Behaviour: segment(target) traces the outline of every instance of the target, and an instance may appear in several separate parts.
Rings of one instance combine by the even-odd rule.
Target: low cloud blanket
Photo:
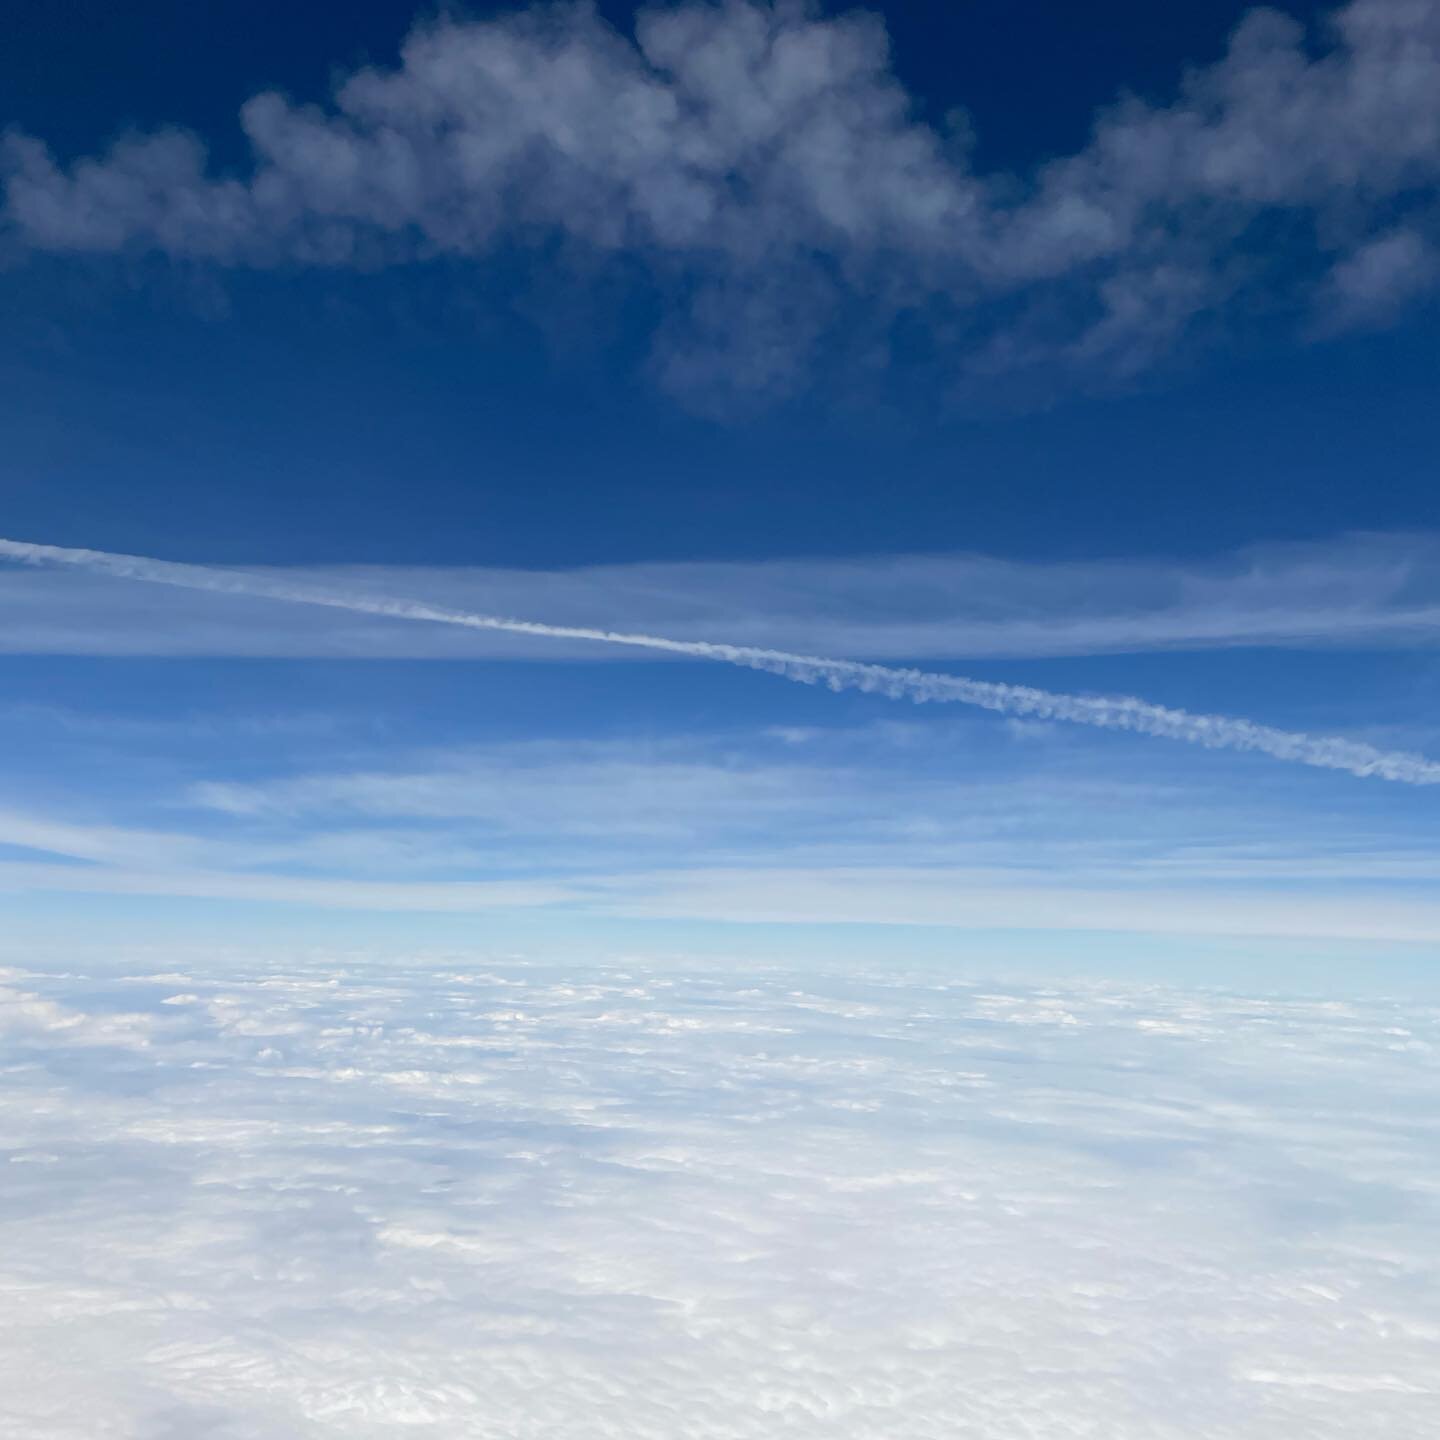
[[[1433,1350],[1440,1327],[1440,1156],[1433,1119],[1440,1016],[1432,1004],[1251,995],[1136,984],[988,985],[873,969],[842,977],[776,971],[319,959],[258,965],[231,957],[218,970],[22,965],[4,977],[0,1021],[8,1058],[0,1089],[0,1432],[60,1440],[211,1440],[513,1437],[517,1440],[671,1440],[678,1434],[866,1440],[1105,1436],[1109,1440],[1432,1439],[1440,1419]]]

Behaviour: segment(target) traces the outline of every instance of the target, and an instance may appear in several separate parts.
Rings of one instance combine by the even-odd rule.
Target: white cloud
[[[155,1026],[151,1016],[137,1013],[93,1013],[64,1005],[35,992],[0,985],[0,1034],[10,1048],[32,1042],[50,1046],[108,1046],[142,1050],[150,1044]]]
[[[1412,228],[1399,228],[1367,242],[1335,266],[1330,278],[1334,309],[1321,320],[1337,328],[1388,323],[1403,306],[1430,290],[1440,276],[1440,249]]]
[[[980,986],[927,977],[539,967],[428,969],[394,955],[375,968],[198,966],[183,982],[202,1002],[168,1011],[148,1051],[42,1051],[0,1075],[0,1148],[12,1159],[0,1208],[0,1426],[50,1436],[377,1438],[403,1426],[433,1437],[674,1437],[677,1428],[729,1435],[914,1440],[961,1429],[982,1439],[1103,1434],[1110,1440],[1347,1440],[1358,1432],[1430,1440],[1437,1399],[1431,1356],[1440,1330],[1433,1200],[1439,1174],[1431,1130],[1440,1012],[1415,1001],[1313,1001],[1126,985]],[[102,1023],[98,993],[158,1008],[174,979],[106,972],[25,979],[52,1003]]]
[[[872,321],[856,326],[870,347],[898,313],[962,320],[954,368],[980,375],[1056,362],[1080,374],[1130,374],[1162,358],[1199,316],[1243,300],[1259,286],[1313,296],[1333,263],[1338,285],[1379,265],[1374,247],[1403,210],[1420,245],[1435,223],[1424,203],[1440,178],[1440,10],[1432,0],[1353,0],[1317,38],[1272,9],[1251,12],[1221,62],[1191,74],[1168,105],[1128,100],[1100,114],[1088,146],[1026,178],[977,175],[963,147],[924,124],[891,71],[883,26],[863,12],[826,18],[800,5],[731,2],[641,12],[633,41],[608,28],[588,6],[541,7],[479,21],[444,20],[417,28],[394,70],[364,69],[342,79],[328,108],[258,94],[241,110],[254,168],[241,179],[211,176],[201,142],[181,131],[126,137],[103,156],[60,168],[37,139],[9,137],[4,217],[14,245],[64,252],[150,251],[227,263],[368,266],[440,255],[472,258],[553,235],[589,253],[639,258],[675,301],[656,341],[659,372],[675,389],[770,394],[795,382],[821,350],[835,350],[834,314],[861,301]],[[1296,218],[1285,253],[1266,254],[1251,232],[1259,218]],[[1020,296],[1022,319],[996,321],[985,302]],[[1419,294],[1423,270],[1409,266],[1409,293]]]

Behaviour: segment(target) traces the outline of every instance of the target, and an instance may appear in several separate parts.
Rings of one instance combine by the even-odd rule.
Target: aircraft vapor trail
[[[1193,713],[1128,697],[1079,696],[937,673],[805,655],[758,647],[685,640],[581,626],[558,625],[461,611],[413,600],[346,593],[279,580],[260,574],[118,554],[0,539],[0,557],[35,566],[66,566],[122,578],[190,589],[327,607],[356,613],[543,637],[584,640],[712,660],[771,673],[796,682],[823,685],[835,691],[857,690],[915,702],[963,703],[1007,715],[1051,719],[1196,744],[1208,748],[1258,752],[1280,760],[1413,785],[1440,784],[1440,763],[1414,753],[1385,751],[1365,743],[1284,730],[1233,717]]]

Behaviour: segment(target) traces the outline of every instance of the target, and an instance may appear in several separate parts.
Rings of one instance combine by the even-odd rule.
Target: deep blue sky
[[[507,270],[362,276],[176,273],[65,258],[0,277],[7,470],[4,495],[11,531],[122,549],[158,549],[199,559],[396,560],[544,565],[641,558],[971,547],[1037,557],[1145,550],[1199,554],[1253,540],[1435,524],[1435,324],[1302,348],[1258,336],[1096,397],[1047,396],[1043,406],[963,414],[907,384],[904,365],[855,399],[811,395],[735,424],[695,418],[637,378],[628,325],[591,294],[567,296],[542,330],[508,311]],[[389,64],[414,15],[405,5],[22,5],[0,64],[1,120],[48,139],[60,155],[92,153],[128,128],[195,127],[229,165],[244,160],[235,114],[248,94],[275,85],[302,101],[324,99],[331,75],[362,61]],[[1168,95],[1185,65],[1213,62],[1244,6],[981,4],[885,7],[898,70],[927,113],[967,106],[985,166],[1024,169],[1082,146],[1095,108],[1124,91]]]
[[[121,130],[181,123],[204,131],[220,156],[241,164],[245,156],[234,124],[237,107],[256,90],[275,87],[302,99],[320,99],[335,74],[364,64],[391,65],[415,20],[438,13],[484,17],[503,7],[425,7],[365,0],[348,6],[297,6],[266,0],[217,0],[206,7],[141,0],[122,9],[93,0],[48,4],[19,0],[10,8],[10,43],[0,61],[0,92],[6,96],[6,120],[41,135],[68,154],[87,154]],[[1247,5],[1228,0],[1157,7],[1139,0],[1074,7],[1038,0],[963,0],[954,4],[895,3],[883,6],[897,72],[934,120],[959,106],[972,115],[986,168],[1021,168],[1084,144],[1094,110],[1125,92],[1166,97],[1186,67],[1214,62]],[[613,24],[628,29],[636,6],[610,3],[597,7]],[[1280,8],[1300,19],[1323,15],[1333,6],[1292,2]]]
[[[209,560],[383,560],[538,565],[644,558],[961,548],[1043,557],[1138,551],[1205,553],[1254,540],[1319,537],[1350,529],[1433,527],[1440,519],[1434,398],[1440,367],[1433,326],[1201,361],[1123,394],[1061,398],[1044,410],[978,417],[831,406],[819,396],[731,424],[691,415],[599,357],[559,357],[525,325],[446,316],[438,299],[399,317],[390,307],[415,303],[393,276],[309,282],[334,293],[316,296],[289,277],[227,277],[224,315],[197,314],[169,286],[116,295],[113,279],[30,273],[0,279],[12,292],[6,377],[7,505],[14,533]]]

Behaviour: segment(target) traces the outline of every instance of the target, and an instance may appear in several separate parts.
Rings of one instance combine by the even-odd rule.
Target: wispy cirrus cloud
[[[552,915],[614,923],[654,920],[796,926],[869,925],[1192,937],[1234,936],[1426,944],[1440,937],[1440,913],[1432,894],[1439,871],[1426,823],[1369,830],[1363,814],[1296,814],[1272,790],[1262,803],[1162,774],[1146,780],[1024,739],[954,767],[955,734],[948,728],[905,738],[861,731],[809,738],[802,746],[764,735],[505,744],[378,754],[361,770],[321,762],[261,779],[219,775],[168,795],[119,793],[105,807],[130,818],[123,823],[15,810],[0,813],[0,873],[0,889],[10,894],[186,898],[332,912],[487,916]],[[1106,833],[1096,836],[1092,816],[1103,806]]]
[[[962,140],[929,126],[892,71],[882,22],[864,11],[827,17],[799,4],[737,3],[642,10],[631,38],[606,26],[589,6],[543,6],[478,21],[449,19],[417,27],[393,69],[362,69],[343,78],[326,106],[256,94],[240,111],[254,163],[240,176],[213,173],[201,139],[181,129],[122,138],[104,155],[60,166],[39,139],[14,133],[5,141],[3,226],[13,249],[76,254],[148,252],[227,265],[369,267],[441,257],[479,262],[508,247],[627,258],[666,298],[654,356],[663,383],[692,397],[718,390],[764,397],[795,386],[821,353],[836,350],[838,317],[874,357],[898,316],[934,329],[953,379],[1050,367],[1080,377],[1132,375],[1158,362],[1205,318],[1251,306],[1324,314],[1327,324],[1374,323],[1433,290],[1440,173],[1440,6],[1432,0],[1355,0],[1311,34],[1275,9],[1250,12],[1219,63],[1191,72],[1167,103],[1128,99],[1098,113],[1089,144],[1022,177],[978,173]]]
[[[699,871],[595,872],[567,878],[463,881],[374,879],[211,869],[152,870],[113,865],[90,872],[40,862],[0,865],[0,893],[183,899],[284,906],[354,914],[483,915],[560,910],[578,919],[697,921],[733,925],[935,927],[963,932],[1101,933],[1194,939],[1223,937],[1433,946],[1440,941],[1440,905],[1418,893],[1398,898],[1386,885],[1353,887],[1343,896],[1325,895],[1311,885],[1173,887],[1047,882],[1025,871],[950,867],[711,868]]]
[[[1440,763],[1414,752],[1381,750],[1365,741],[1285,729],[1219,713],[1192,712],[1127,695],[1091,695],[1049,691],[1030,686],[711,640],[685,640],[666,635],[606,629],[592,622],[570,625],[443,607],[419,599],[304,586],[272,575],[109,552],[0,538],[0,555],[24,565],[69,567],[78,571],[190,591],[314,606],[319,609],[422,624],[439,624],[471,631],[594,643],[619,649],[687,657],[768,674],[835,693],[853,691],[916,704],[958,704],[1022,719],[1052,720],[1220,750],[1259,753],[1281,761],[1410,785],[1440,784]]]
[[[848,558],[785,558],[740,562],[646,562],[551,571],[400,566],[265,567],[263,573],[280,583],[416,598],[453,609],[528,615],[558,625],[596,623],[605,628],[879,660],[1046,657],[1233,648],[1431,648],[1440,640],[1440,542],[1431,534],[1342,536],[1326,542],[1260,545],[1204,561],[1132,560],[1030,563],[974,554],[888,555]],[[194,592],[181,610],[162,592],[109,576],[0,568],[0,651],[37,654],[403,658],[614,659],[615,651],[573,641],[409,625],[382,617],[320,612],[263,598]]]

